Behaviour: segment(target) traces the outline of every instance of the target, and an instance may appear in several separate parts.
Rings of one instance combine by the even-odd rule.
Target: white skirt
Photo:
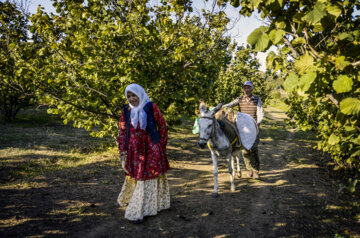
[[[157,178],[143,181],[138,181],[133,178],[126,176],[122,189],[118,197],[117,201],[120,206],[126,206],[125,217],[126,219],[134,221],[142,219],[146,216],[151,216],[156,215],[159,211],[170,208],[170,195],[169,186],[166,174],[165,174]]]

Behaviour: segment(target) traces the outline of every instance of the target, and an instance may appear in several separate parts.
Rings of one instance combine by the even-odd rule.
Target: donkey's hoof
[[[236,174],[237,178],[241,178],[242,177],[242,173],[241,172],[237,172]]]
[[[235,185],[231,185],[231,192],[235,192],[236,188],[235,189]]]
[[[218,193],[212,193],[212,197],[215,198],[217,198],[218,197]]]

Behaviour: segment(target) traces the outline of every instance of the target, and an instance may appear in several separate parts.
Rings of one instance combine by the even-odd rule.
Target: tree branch
[[[330,99],[335,106],[338,107],[339,105],[338,100],[334,98],[335,97],[331,94],[326,94],[326,97]]]
[[[309,42],[309,38],[308,34],[306,30],[306,28],[304,28],[303,32],[305,36],[306,42],[308,46],[313,54],[314,56],[315,54],[315,58],[320,59],[323,57],[319,55],[318,52],[315,51]]]
[[[356,62],[350,64],[355,67],[360,65],[360,61],[358,61]]]
[[[44,92],[61,101],[74,107],[84,111],[98,115],[108,116],[112,118],[118,119],[119,117],[116,115],[105,113],[91,109],[87,107],[81,106],[73,103],[69,101],[64,99],[53,93],[52,94],[52,90],[49,90],[43,89]]]
[[[294,58],[298,58],[299,56],[298,52],[294,49],[290,42],[286,37],[286,36],[283,37],[285,45],[291,50],[292,54],[292,55]]]

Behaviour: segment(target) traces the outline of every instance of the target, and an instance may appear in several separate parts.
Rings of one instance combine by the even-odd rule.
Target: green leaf
[[[276,44],[284,42],[283,41],[283,36],[285,35],[285,31],[281,30],[275,30],[275,29],[271,31],[269,35],[270,39],[272,42],[272,43],[276,45]]]
[[[272,51],[270,52],[269,52],[266,58],[266,64],[267,68],[271,69],[273,67],[273,63],[276,57],[276,54]]]
[[[277,2],[281,8],[282,6],[283,8],[284,2],[287,2],[284,0],[277,0]]]
[[[239,0],[232,0],[231,3],[232,6],[236,8],[239,7],[240,3]]]
[[[294,67],[299,73],[303,73],[310,69],[313,65],[314,64],[314,60],[312,56],[311,56],[307,53],[304,55],[300,56],[298,60],[296,60]]]
[[[351,91],[352,89],[353,82],[351,78],[346,75],[340,75],[337,80],[334,81],[332,87],[333,85],[334,90],[338,93],[342,93]]]
[[[10,50],[13,50],[16,46],[16,44],[14,43],[10,43],[8,46]]]
[[[344,129],[349,132],[354,131],[356,128],[352,126],[345,126]]]
[[[300,12],[298,12],[296,13],[292,16],[292,21],[296,23],[300,23],[299,24],[303,22],[302,17],[303,19],[304,13]]]
[[[344,40],[351,37],[351,34],[347,33],[348,32],[343,32],[339,34],[338,39],[340,40]]]
[[[292,74],[288,75],[285,81],[284,80],[283,86],[286,92],[291,93],[296,86],[297,86],[299,79],[297,75],[295,74]]]
[[[351,142],[356,143],[354,144],[360,145],[360,133],[359,136],[356,138],[351,140]]]
[[[57,47],[57,43],[55,42],[51,42],[50,44],[50,48],[53,49],[55,49]]]
[[[360,155],[360,150],[358,150],[352,154],[351,157],[359,157]]]
[[[320,21],[326,14],[326,7],[322,2],[318,1],[315,5],[312,11],[311,11],[303,17],[302,18],[302,19],[311,24],[314,24]]]
[[[262,1],[263,0],[251,0],[251,5],[252,3],[253,8],[257,8],[258,6]]]
[[[286,23],[283,21],[279,21],[281,22],[276,22],[275,25],[277,29],[285,29],[286,27]]]
[[[316,32],[320,32],[324,31],[324,28],[322,23],[320,22],[318,22],[314,24],[313,31]]]
[[[329,3],[326,7],[327,12],[332,15],[336,17],[336,18],[340,16],[342,12],[340,8],[338,6],[330,4]]]
[[[340,102],[340,110],[343,114],[350,115],[356,115],[360,113],[360,100],[356,98],[346,98]]]
[[[350,182],[349,189],[350,193],[354,193],[356,188],[356,185],[358,181],[358,179],[351,179],[351,184]]]
[[[290,48],[285,46],[281,48],[281,51],[283,54],[287,54],[291,52]]]
[[[337,57],[335,61],[335,65],[338,69],[342,70],[343,69],[350,64],[350,62],[345,60],[345,56],[339,56],[341,57]]]
[[[275,3],[275,0],[265,0],[267,1],[263,1],[266,6],[270,7],[274,4],[272,3]]]
[[[299,37],[295,39],[290,43],[294,46],[298,46],[304,44],[306,44],[306,40],[302,37]]]
[[[248,36],[247,41],[254,49],[256,51],[266,51],[269,47],[270,40],[268,35],[266,32],[268,31],[268,27],[264,26],[260,26],[260,27],[256,29]]]
[[[328,142],[330,145],[335,145],[340,142],[340,138],[334,134],[333,134],[329,137]]]
[[[317,75],[316,71],[311,71],[311,72],[304,74],[300,79],[300,86],[302,90],[302,91],[307,92],[309,89],[314,80],[316,79]]]

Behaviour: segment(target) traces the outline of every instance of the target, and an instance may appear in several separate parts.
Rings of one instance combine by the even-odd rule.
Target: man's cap
[[[253,83],[250,81],[245,81],[243,85],[243,87],[246,86],[251,86],[252,89],[253,87]]]

